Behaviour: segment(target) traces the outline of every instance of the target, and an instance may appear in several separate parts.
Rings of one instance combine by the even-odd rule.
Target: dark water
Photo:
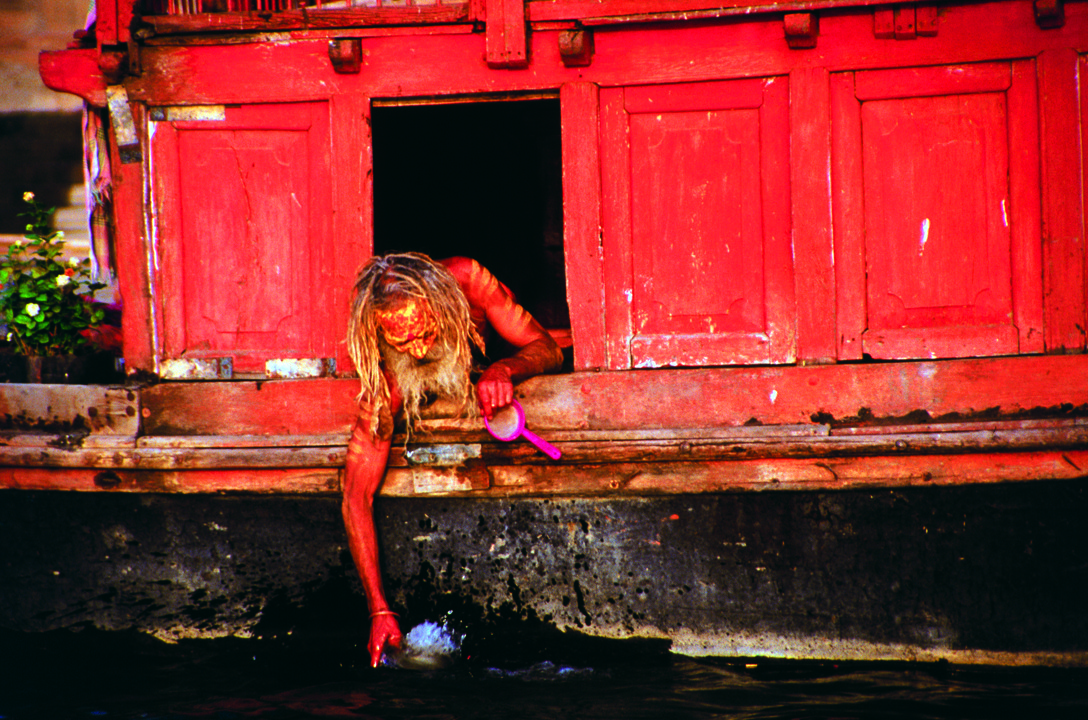
[[[865,664],[687,658],[660,652],[660,646],[617,643],[601,648],[539,648],[535,658],[522,647],[511,657],[461,657],[447,668],[431,671],[367,667],[362,647],[352,639],[206,640],[167,645],[145,637],[88,632],[28,636],[0,632],[0,718],[12,720],[242,718],[420,718],[439,719],[512,718],[518,720],[570,718],[784,719],[937,718],[1088,718],[1088,670],[956,667],[938,664]]]

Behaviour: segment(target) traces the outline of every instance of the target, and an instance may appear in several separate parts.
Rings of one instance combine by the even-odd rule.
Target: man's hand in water
[[[386,645],[397,648],[401,648],[402,636],[396,616],[388,614],[380,614],[373,617],[371,621],[371,628],[368,648],[371,656],[371,665],[376,668],[380,662]]]

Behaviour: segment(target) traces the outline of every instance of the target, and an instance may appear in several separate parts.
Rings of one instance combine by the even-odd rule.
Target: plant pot
[[[86,372],[86,357],[78,355],[60,355],[56,356],[26,356],[26,383],[55,384],[79,384],[85,382]]]

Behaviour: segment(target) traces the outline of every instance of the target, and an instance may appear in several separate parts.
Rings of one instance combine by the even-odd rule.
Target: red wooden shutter
[[[320,280],[330,269],[329,112],[324,102],[225,108],[225,119],[190,122],[160,122],[154,129],[153,155],[162,281],[162,355],[165,360],[231,357],[235,373],[264,373],[267,359],[334,357],[343,328],[331,306],[329,284]]]
[[[793,281],[790,245],[788,79],[774,78],[609,89],[601,91],[601,143],[606,321],[608,365],[613,368],[792,362],[794,356]]]
[[[836,255],[841,358],[925,358],[1042,352],[1041,283],[1038,180],[1039,166],[1036,96],[1033,64],[1021,62],[859,72],[834,76],[832,83],[833,166],[836,197]]]

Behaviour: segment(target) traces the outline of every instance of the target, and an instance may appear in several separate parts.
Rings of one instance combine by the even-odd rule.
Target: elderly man
[[[352,555],[366,591],[371,619],[369,650],[373,667],[379,663],[386,645],[399,647],[402,636],[395,614],[389,608],[382,588],[372,501],[386,471],[393,431],[393,419],[403,408],[409,432],[418,424],[421,407],[433,396],[449,397],[470,414],[476,413],[475,394],[479,409],[486,417],[512,402],[514,384],[537,374],[557,371],[563,356],[556,342],[491,273],[469,258],[452,258],[437,262],[422,254],[408,253],[372,257],[358,273],[347,342],[362,385],[357,416],[348,449],[342,510]],[[491,329],[518,350],[513,356],[496,361],[483,370],[474,389],[469,378],[473,346],[484,352],[484,339]]]

